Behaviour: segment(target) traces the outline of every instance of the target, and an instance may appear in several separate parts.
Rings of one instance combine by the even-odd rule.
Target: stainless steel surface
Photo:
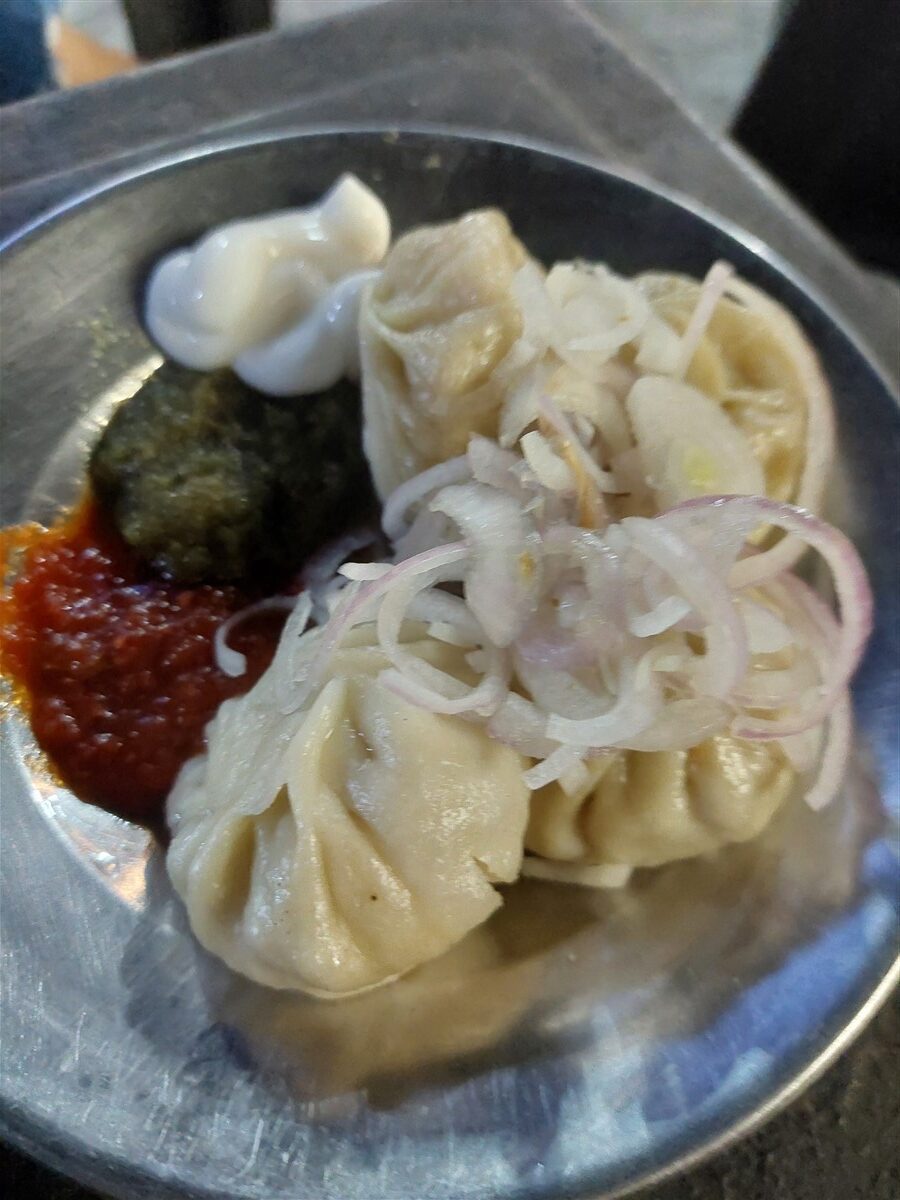
[[[896,340],[900,294],[865,275],[778,187],[731,143],[706,130],[679,107],[674,97],[635,65],[579,0],[458,0],[442,4],[397,0],[302,28],[227,44],[63,96],[31,100],[3,113],[4,152],[0,160],[0,231],[7,233],[49,207],[115,173],[209,137],[240,136],[332,122],[447,123],[540,138],[637,169],[725,214],[777,251],[811,280],[893,371],[899,369]]]
[[[795,805],[758,843],[640,877],[626,893],[606,895],[533,884],[515,887],[499,917],[445,958],[387,989],[332,1005],[263,990],[234,977],[195,946],[147,835],[79,802],[49,782],[18,719],[4,750],[2,873],[4,1027],[2,1100],[5,1132],[25,1148],[117,1197],[208,1196],[262,1200],[461,1200],[618,1194],[742,1131],[790,1097],[850,1039],[887,992],[897,946],[898,654],[893,562],[885,550],[897,535],[896,474],[900,413],[884,381],[812,296],[777,265],[701,216],[624,178],[526,149],[432,136],[330,135],[272,141],[182,162],[74,207],[13,249],[3,266],[4,364],[3,520],[43,515],[70,490],[87,440],[116,398],[145,370],[150,349],[135,320],[135,299],[146,266],[161,249],[221,219],[312,197],[342,168],[353,167],[382,190],[400,228],[493,200],[506,207],[531,248],[546,257],[579,254],[608,258],[625,271],[661,264],[698,272],[723,255],[795,310],[818,346],[837,394],[844,465],[835,510],[867,558],[879,599],[879,628],[856,688],[861,750],[842,800],[819,818]]]

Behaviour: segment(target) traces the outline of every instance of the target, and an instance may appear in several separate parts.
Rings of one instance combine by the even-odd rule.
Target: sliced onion
[[[442,514],[433,512],[426,508],[420,508],[409,529],[394,542],[393,563],[400,563],[436,547],[449,543],[454,539],[455,533],[453,523]]]
[[[517,676],[534,701],[546,712],[566,717],[578,717],[587,712],[595,712],[605,699],[608,706],[613,700],[612,696],[603,697],[586,686],[570,671],[551,666],[535,664],[524,657],[517,649],[513,656]]]
[[[521,631],[534,608],[538,582],[537,563],[530,537],[529,527],[520,507],[513,498],[479,483],[443,488],[431,503],[432,510],[442,512],[455,521],[471,550],[471,559],[466,573],[465,590],[467,603],[492,642],[499,647],[508,646]]]
[[[386,536],[395,542],[408,530],[407,516],[411,508],[442,487],[462,481],[470,477],[469,461],[464,454],[431,467],[401,484],[389,495],[383,507],[381,522]]]
[[[548,347],[553,316],[552,305],[546,289],[544,270],[533,260],[528,260],[513,276],[511,291],[520,311],[522,322],[522,333],[497,370],[499,376],[504,379],[516,375],[525,367],[544,355]]]
[[[452,543],[423,553],[394,567],[380,578],[366,583],[349,585],[347,591],[354,589],[339,606],[323,630],[315,651],[303,665],[296,678],[289,681],[291,691],[282,698],[281,712],[287,714],[300,708],[319,684],[333,652],[353,626],[372,617],[374,607],[390,589],[407,580],[442,570],[455,563],[461,571],[469,555],[468,548],[462,543]]]
[[[660,634],[674,626],[691,612],[691,605],[681,596],[671,595],[662,599],[648,612],[629,615],[628,622],[629,629],[635,636],[643,638]]]
[[[825,806],[837,795],[845,776],[851,748],[853,725],[852,707],[849,690],[844,688],[831,710],[823,732],[819,737],[822,748],[817,775],[806,793],[807,804],[816,812]],[[817,594],[802,581],[791,575],[784,575],[776,585],[780,595],[794,599],[802,605],[814,624],[817,638],[813,637],[813,647],[823,669],[827,666],[832,647],[839,638],[839,630],[834,615]],[[790,737],[780,742],[787,754],[791,754]],[[797,737],[808,737],[809,731]]]
[[[658,681],[653,675],[647,656],[636,666],[627,662],[622,664],[619,694],[614,703],[604,711],[596,712],[578,719],[566,718],[553,713],[547,718],[546,736],[565,745],[601,748],[610,746],[642,732],[651,726],[662,706],[662,697]]]
[[[338,574],[352,581],[359,582],[366,582],[379,579],[392,570],[391,564],[379,563],[364,563],[348,562],[338,568]]]
[[[550,755],[557,746],[545,736],[546,716],[534,703],[511,691],[504,699],[487,724],[488,733],[494,738],[530,757],[544,758]]]
[[[570,467],[557,455],[544,436],[535,430],[524,435],[519,442],[526,461],[540,484],[549,490],[556,492],[567,492],[575,490],[575,481]]]
[[[748,645],[751,655],[776,653],[787,648],[794,642],[794,636],[790,628],[782,618],[771,609],[742,596],[737,599],[738,609],[744,622],[747,635]]]
[[[617,491],[618,485],[613,475],[609,472],[602,469],[589,453],[566,415],[549,395],[544,394],[539,401],[540,414],[561,439],[565,449],[569,449],[582,471],[591,479],[598,489],[613,492]]]
[[[660,751],[685,750],[697,745],[725,729],[731,716],[729,708],[722,702],[707,697],[672,700],[668,702],[648,729],[631,737],[623,739],[616,744],[617,748],[649,752]]]
[[[370,528],[361,528],[349,532],[328,543],[306,560],[300,577],[303,587],[314,595],[321,589],[332,583],[337,568],[352,555],[367,547],[372,546],[379,538],[377,531]]]
[[[382,677],[387,686],[410,701],[434,712],[449,714],[477,713],[487,716],[497,708],[505,695],[508,670],[504,656],[495,646],[486,647],[487,663],[483,679],[473,688],[424,660],[401,644],[400,635],[411,605],[417,594],[445,578],[452,578],[459,573],[456,564],[452,561],[406,578],[383,597],[377,620],[379,643],[392,662],[394,670],[385,672]]]
[[[429,636],[446,644],[461,648],[470,647],[474,644],[472,638],[463,633],[459,626],[445,621],[433,621],[426,626],[426,630]]]
[[[672,578],[679,592],[705,621],[706,654],[697,664],[697,677],[708,695],[720,699],[727,697],[743,678],[749,662],[745,631],[727,586],[715,573],[709,570],[695,550],[660,522],[643,518],[625,518],[621,524],[638,550]]]
[[[410,604],[407,615],[409,619],[426,623],[437,622],[446,624],[455,628],[468,645],[482,644],[485,637],[484,632],[462,598],[443,590],[433,590],[416,594]]]
[[[824,737],[824,746],[817,776],[804,797],[809,807],[815,811],[819,811],[830,803],[838,793],[845,777],[851,746],[853,729],[852,708],[849,691],[844,690],[835,703],[829,716]]]
[[[555,668],[559,670],[567,671],[586,664],[591,658],[593,649],[590,645],[576,639],[571,632],[560,628],[558,624],[550,621],[543,623],[539,622],[531,622],[523,634],[517,641],[517,654],[527,663]]]
[[[675,374],[679,379],[685,375],[714,314],[715,309],[725,293],[734,275],[734,268],[726,262],[720,261],[713,264],[703,281],[697,303],[682,336],[680,349]]]
[[[736,721],[733,731],[735,736],[761,740],[774,739],[798,732],[822,721],[848,683],[859,661],[872,627],[872,597],[864,567],[852,543],[840,532],[804,510],[763,498],[721,497],[690,501],[680,507],[681,511],[707,506],[726,516],[734,516],[782,528],[819,552],[831,570],[841,615],[836,644],[829,649],[829,661],[819,696],[799,715],[776,721],[745,717]],[[757,557],[740,560],[732,570],[731,585],[738,588],[760,583],[760,563],[769,556],[764,554]],[[763,580],[769,571],[763,565]]]
[[[464,715],[470,713],[486,716],[499,706],[505,692],[505,684],[499,676],[486,675],[476,688],[467,690],[465,694],[454,699],[449,698],[427,683],[393,667],[382,672],[378,678],[387,688],[412,705],[441,715]]]
[[[749,438],[713,399],[684,382],[659,375],[645,375],[636,382],[626,401],[626,409],[640,454],[647,482],[657,496],[659,505],[666,507],[693,496],[721,493],[726,490],[735,494],[756,495],[765,492],[765,477]]]
[[[681,503],[654,519],[689,543],[700,555],[709,570],[730,580],[732,568],[741,553],[748,550],[747,540],[758,526],[752,523],[756,519],[752,513],[732,512],[717,515],[712,521],[707,511],[710,498],[702,497]]]
[[[522,777],[528,789],[537,790],[559,780],[582,762],[583,751],[579,747],[567,746],[560,746],[540,762],[524,772]]]
[[[228,645],[228,638],[235,628],[246,620],[268,612],[297,612],[302,615],[302,623],[304,628],[308,622],[312,603],[307,594],[298,595],[270,597],[256,602],[233,614],[218,626],[214,634],[213,647],[214,658],[217,668],[233,679],[245,674],[247,667],[246,656]]]
[[[802,703],[803,698],[817,689],[820,683],[818,664],[807,654],[801,656],[791,667],[782,669],[768,669],[752,666],[745,679],[733,695],[733,699],[744,708],[758,710],[783,710],[794,704]]]
[[[523,497],[523,491],[517,471],[522,466],[520,457],[511,451],[503,449],[491,440],[474,434],[470,439],[467,451],[467,457],[472,477],[477,481],[518,497]]]
[[[552,346],[560,357],[576,370],[590,376],[623,346],[639,336],[651,314],[649,303],[635,284],[615,275],[604,267],[560,262],[554,266],[547,277],[546,287],[554,309],[551,330]]]
[[[683,340],[669,324],[656,314],[651,313],[640,340],[640,347],[634,363],[643,371],[668,375],[678,375],[682,356]]]

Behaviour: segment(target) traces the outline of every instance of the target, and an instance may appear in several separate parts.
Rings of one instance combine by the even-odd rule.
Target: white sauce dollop
[[[380,199],[353,175],[344,175],[317,205],[224,225],[206,234],[193,248],[171,253],[155,267],[148,284],[145,313],[147,330],[167,355],[188,367],[203,370],[229,365],[250,385],[274,395],[300,395],[318,391],[359,370],[358,313],[362,289],[372,280],[390,242],[390,218]]]

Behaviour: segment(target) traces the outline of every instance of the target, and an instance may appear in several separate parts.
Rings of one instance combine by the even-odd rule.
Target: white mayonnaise
[[[390,243],[390,219],[379,198],[353,175],[343,176],[317,205],[221,226],[205,235],[192,249],[171,253],[155,267],[148,284],[145,312],[146,327],[164,352],[183,365],[203,370],[230,365],[252,386],[275,395],[307,394],[332,385],[343,376],[359,372],[357,321],[361,290],[372,278]]]

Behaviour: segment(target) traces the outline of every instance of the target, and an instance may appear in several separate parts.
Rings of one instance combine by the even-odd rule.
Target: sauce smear
[[[92,500],[88,500],[51,531],[34,525],[3,532],[0,559],[21,555],[15,578],[0,596],[0,667],[16,686],[36,738],[63,780],[78,796],[130,819],[152,821],[161,818],[164,800],[182,763],[202,749],[204,727],[223,700],[249,690],[270,663],[285,616],[270,612],[249,618],[235,629],[228,642],[247,657],[247,673],[236,680],[226,676],[214,665],[213,636],[222,621],[256,599],[234,587],[205,585],[186,587],[150,577],[115,531],[110,529]]]

